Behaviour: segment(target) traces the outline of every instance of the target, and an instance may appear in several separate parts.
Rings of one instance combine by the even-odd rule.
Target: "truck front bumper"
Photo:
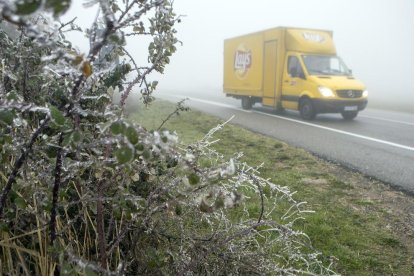
[[[360,111],[366,108],[368,102],[366,99],[357,101],[330,100],[314,99],[313,100],[314,106],[316,110],[317,113],[339,113],[345,111]]]

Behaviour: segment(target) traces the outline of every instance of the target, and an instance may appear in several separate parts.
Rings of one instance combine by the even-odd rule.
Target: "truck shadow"
[[[299,112],[290,110],[285,110],[281,112],[272,108],[255,104],[252,108],[252,110],[259,112],[278,116],[305,122],[317,124],[320,123],[325,123],[330,124],[330,123],[347,125],[352,124],[358,124],[358,116],[353,120],[344,120],[340,114],[332,113],[326,113],[317,115],[314,120],[307,121],[301,118]]]

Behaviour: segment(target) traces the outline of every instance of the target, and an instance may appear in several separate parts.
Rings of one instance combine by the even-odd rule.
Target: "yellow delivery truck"
[[[319,113],[341,113],[344,119],[352,121],[367,105],[368,93],[363,84],[352,76],[352,72],[336,54],[336,50],[333,40],[332,31],[279,27],[224,40],[224,76],[223,87],[225,95],[240,99],[243,109],[250,109],[255,102],[281,110],[288,109],[299,110],[301,117],[306,120],[311,120]]]

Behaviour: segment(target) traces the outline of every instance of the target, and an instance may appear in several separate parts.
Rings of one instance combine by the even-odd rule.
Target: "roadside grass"
[[[215,134],[215,138],[220,139],[213,147],[224,155],[229,157],[240,151],[244,153],[244,161],[251,165],[264,164],[260,176],[271,179],[276,184],[289,187],[291,191],[296,191],[295,200],[307,202],[308,209],[316,212],[306,215],[306,219],[296,223],[297,229],[303,230],[310,238],[314,247],[323,253],[326,259],[335,259],[335,270],[343,275],[414,275],[414,234],[411,222],[404,212],[414,212],[414,198],[391,189],[380,182],[368,178],[321,159],[301,149],[295,148],[274,139],[250,131],[234,125],[228,124],[225,128]],[[173,117],[162,127],[172,131],[176,131],[182,143],[187,144],[202,138],[210,129],[223,122],[217,118],[195,111],[189,111]],[[129,115],[130,120],[138,122],[148,129],[157,129],[165,118],[175,110],[175,104],[157,99],[149,108],[140,105]],[[253,197],[249,201],[249,208],[253,215],[260,212],[257,199]]]

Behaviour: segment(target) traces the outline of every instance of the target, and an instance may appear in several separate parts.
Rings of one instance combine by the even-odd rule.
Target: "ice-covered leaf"
[[[72,139],[72,136],[70,135],[66,135],[65,134],[64,139],[62,143],[62,146],[67,146],[71,143]]]
[[[113,123],[112,123],[110,127],[112,134],[116,135],[121,134],[123,134],[125,130],[125,124],[124,126],[123,122],[118,121]]]
[[[191,173],[188,177],[189,182],[191,185],[195,185],[199,183],[200,179],[198,175],[194,173]]]
[[[132,181],[136,182],[139,181],[140,177],[138,173],[135,173],[135,174],[131,176]]]
[[[34,13],[41,5],[42,0],[21,0],[16,2],[16,14],[21,15],[28,15]]]
[[[149,150],[145,149],[142,153],[142,157],[145,159],[149,159],[151,156],[151,152]]]
[[[128,139],[131,143],[135,145],[137,142],[138,144],[138,134],[136,130],[131,126],[126,129],[126,135]]]
[[[107,94],[111,97],[113,97],[114,93],[114,89],[111,85],[107,90]]]
[[[57,148],[54,146],[48,146],[45,150],[45,152],[49,158],[55,158],[57,155]]]
[[[80,131],[77,130],[73,132],[71,136],[73,142],[75,143],[79,143],[81,141],[82,137]]]
[[[61,111],[56,108],[57,107],[51,106],[49,108],[52,121],[57,125],[59,126],[63,126],[64,125],[66,120],[64,116]]]
[[[82,66],[82,71],[85,77],[88,78],[92,73],[92,68],[91,64],[87,61],[85,61]]]
[[[94,271],[90,268],[85,268],[84,271],[84,275],[87,276],[95,276],[100,275]]]
[[[114,13],[118,11],[119,10],[120,10],[119,6],[115,3],[113,4],[112,5],[112,10]]]
[[[1,111],[0,112],[0,122],[1,122],[7,125],[11,125],[13,123],[14,115],[12,111],[3,110]]]
[[[26,202],[22,197],[19,196],[15,198],[14,201],[15,205],[19,208],[21,209],[25,209],[27,207],[27,203]]]
[[[6,223],[0,223],[0,233],[2,232],[6,232],[6,233],[10,231],[9,225]]]
[[[132,161],[134,156],[134,152],[133,149],[127,146],[123,146],[115,151],[115,155],[119,164],[124,164]]]
[[[46,8],[51,9],[53,12],[55,16],[59,15],[64,13],[69,9],[71,2],[70,0],[46,0]]]
[[[181,204],[177,203],[175,207],[175,213],[177,216],[181,216],[183,211]]]
[[[6,144],[11,144],[12,142],[12,137],[9,135],[1,135],[0,138],[0,146]]]
[[[225,205],[224,197],[220,196],[218,196],[215,201],[214,206],[217,209],[223,208]]]
[[[78,55],[73,59],[72,64],[76,66],[80,64],[83,60],[83,56],[82,55]]]

